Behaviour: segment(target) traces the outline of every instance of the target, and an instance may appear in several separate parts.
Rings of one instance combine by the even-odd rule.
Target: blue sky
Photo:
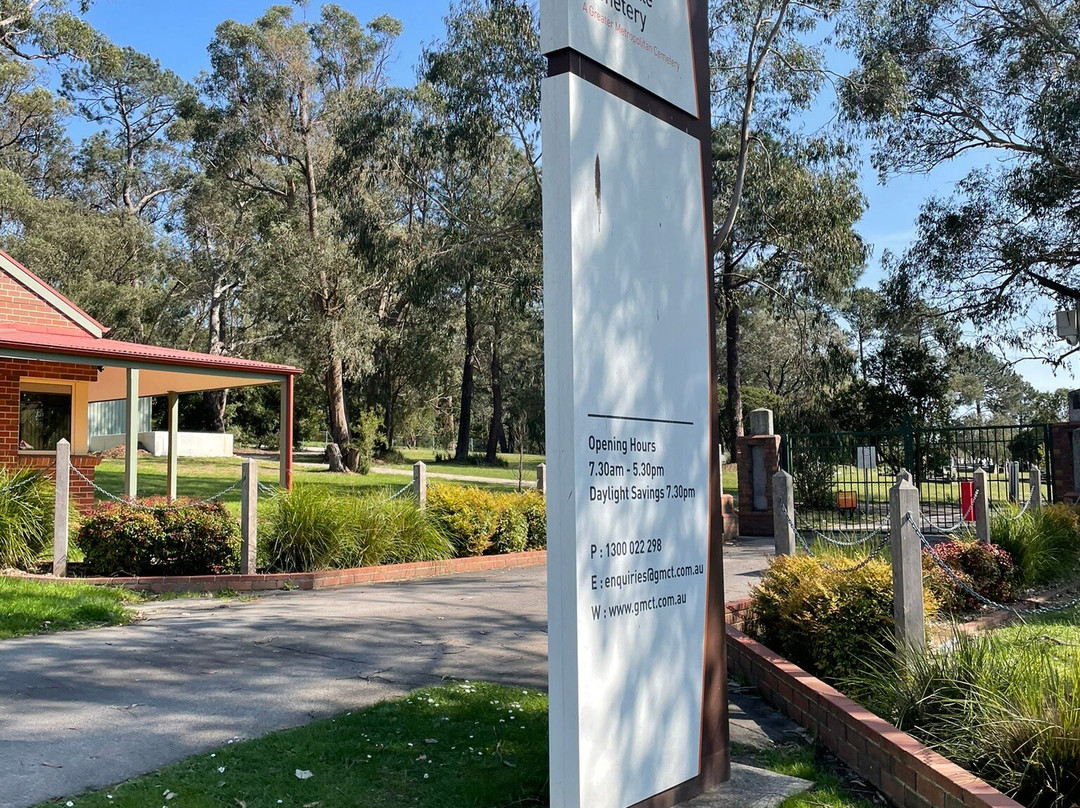
[[[118,44],[131,46],[160,60],[163,65],[190,80],[208,66],[206,48],[219,22],[229,18],[247,22],[256,18],[271,4],[270,0],[184,0],[175,3],[156,0],[96,0],[86,19]],[[915,219],[923,200],[933,195],[947,194],[952,184],[971,168],[971,164],[943,166],[931,174],[892,179],[886,187],[879,186],[876,175],[867,164],[862,187],[870,205],[858,228],[865,239],[874,246],[874,258],[863,280],[865,285],[875,286],[880,274],[877,263],[885,249],[900,253],[913,237]],[[402,20],[405,30],[399,41],[391,76],[397,84],[412,84],[415,79],[414,66],[422,47],[443,35],[443,18],[449,9],[449,0],[336,0],[363,21],[387,12]],[[1069,374],[1052,375],[1048,368],[1035,362],[1022,362],[1016,368],[1039,389],[1053,389],[1074,384]],[[816,122],[829,119],[831,112],[826,106],[809,116]],[[314,0],[308,14],[317,14],[318,0]]]

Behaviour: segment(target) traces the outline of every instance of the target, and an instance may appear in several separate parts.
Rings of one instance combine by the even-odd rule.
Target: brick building
[[[89,454],[88,407],[92,401],[127,401],[125,493],[133,497],[137,491],[138,438],[136,417],[139,397],[166,396],[169,403],[169,492],[175,497],[178,394],[275,383],[281,387],[281,484],[291,484],[292,454],[292,391],[297,368],[231,357],[174,350],[108,339],[105,327],[4,252],[0,251],[0,464],[8,468],[38,468],[50,474],[55,462],[55,446],[61,438],[71,442],[73,467],[91,481],[100,458]],[[91,485],[76,474],[72,476],[72,500],[84,506],[94,500]]]

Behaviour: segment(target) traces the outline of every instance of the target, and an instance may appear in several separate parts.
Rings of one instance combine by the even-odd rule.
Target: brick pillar
[[[1080,428],[1080,424],[1064,423],[1051,425],[1051,444],[1053,487],[1054,498],[1058,501],[1074,502],[1079,496],[1074,481],[1074,466],[1072,436],[1074,431]]]
[[[739,516],[739,532],[745,536],[773,536],[772,493],[772,477],[780,468],[780,435],[759,435],[740,438],[736,440],[736,459],[738,471]]]

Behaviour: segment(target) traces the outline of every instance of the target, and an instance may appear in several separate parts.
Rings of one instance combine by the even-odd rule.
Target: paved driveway
[[[541,567],[486,574],[308,592],[276,593],[251,602],[169,600],[143,607],[147,619],[133,626],[2,641],[0,653],[0,808],[23,808],[42,800],[108,785],[157,768],[235,738],[248,738],[353,708],[450,677],[489,680],[537,688],[546,687],[546,569]],[[728,599],[743,595],[763,565],[764,542],[727,550]]]

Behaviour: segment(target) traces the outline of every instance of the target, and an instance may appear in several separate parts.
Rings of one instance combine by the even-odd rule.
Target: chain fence
[[[881,536],[881,540],[865,559],[849,567],[837,567],[824,560],[822,556],[815,551],[793,519],[785,504],[781,502],[781,507],[787,521],[803,550],[810,556],[817,558],[825,569],[835,573],[848,574],[861,570],[875,559],[880,556],[891,540],[891,533],[887,524],[880,526],[871,533],[861,539],[849,542],[837,539],[821,532],[811,527],[807,529],[809,533],[829,545],[846,550],[858,546],[865,546],[876,537]]]
[[[805,531],[800,530],[784,502],[780,505],[786,520],[806,555],[817,558],[825,570],[846,575],[861,570],[882,554],[891,541],[891,529],[885,524],[856,542],[841,541],[811,527]],[[960,590],[980,603],[995,610],[1010,612],[1019,618],[1062,612],[1080,606],[1080,597],[1052,606],[1037,605],[1024,609],[1019,609],[994,601],[976,590],[942,558],[912,513],[908,512],[904,518],[904,523],[912,526],[925,552]],[[880,534],[881,538],[876,547],[863,559],[852,566],[838,567],[831,564],[806,540],[807,533],[826,544],[846,550],[854,546],[864,546]],[[966,524],[979,493],[977,490],[962,521],[950,531],[940,532],[953,532]],[[1026,512],[1034,497],[1030,497],[1021,513]]]
[[[168,505],[146,505],[134,499],[116,495],[100,486],[72,464],[69,464],[70,470],[84,482],[91,486],[94,490],[109,500],[127,505],[137,510],[150,512],[173,511],[179,511],[217,502],[233,491],[240,487],[241,481],[236,482],[215,494],[209,497],[198,499],[187,498],[185,502]]]
[[[981,495],[981,489],[974,489],[966,511],[962,515],[959,521],[950,527],[946,528],[942,528],[935,525],[924,516],[923,520],[927,527],[931,529],[936,533],[947,535],[952,535],[962,530],[970,529],[973,524],[971,518],[977,498]]]
[[[1026,616],[1032,616],[1056,613],[1070,609],[1080,605],[1080,596],[1069,601],[1051,606],[1038,605],[1022,610],[999,603],[987,597],[973,588],[956,572],[949,565],[941,556],[922,530],[914,516],[910,512],[905,515],[905,522],[911,525],[915,531],[923,548],[952,582],[966,594],[978,602],[995,610],[1006,611],[1013,614],[1022,620]]]

